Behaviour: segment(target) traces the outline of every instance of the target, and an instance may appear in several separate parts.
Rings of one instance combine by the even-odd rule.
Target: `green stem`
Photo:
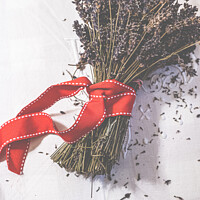
[[[137,77],[141,74],[148,69],[149,69],[156,65],[158,62],[166,60],[179,53],[195,45],[200,43],[200,41],[199,41],[197,42],[196,42],[192,44],[188,45],[183,46],[185,47],[180,48],[176,51],[165,57],[158,60],[152,64],[148,67],[142,70],[136,74],[132,77],[131,78],[131,79],[135,79]],[[126,82],[128,82],[127,80]],[[129,79],[130,81],[130,78]]]
[[[111,67],[113,57],[114,47],[115,40],[116,36],[116,33],[118,21],[120,9],[120,5],[119,3],[118,9],[116,21],[115,26],[114,39],[113,37],[112,50],[110,60],[110,62],[108,70],[108,77],[107,75],[108,79],[109,79],[111,75],[112,65]]]

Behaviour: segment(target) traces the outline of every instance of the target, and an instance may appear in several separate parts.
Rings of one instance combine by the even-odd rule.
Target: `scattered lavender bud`
[[[176,198],[180,200],[185,200],[183,198],[175,195],[174,194],[174,198]]]
[[[99,186],[98,189],[96,191],[97,193],[100,189],[100,188]]]
[[[163,183],[167,185],[171,184],[171,180],[167,180]]]
[[[138,181],[140,181],[141,180],[140,173],[138,173],[137,180]]]

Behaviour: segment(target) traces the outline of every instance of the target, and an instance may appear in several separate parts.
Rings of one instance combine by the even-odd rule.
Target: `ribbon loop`
[[[125,93],[125,92],[130,93],[130,92],[135,94],[135,91],[130,87],[122,83],[115,80],[107,80],[105,81],[91,85],[88,87],[87,88],[87,92],[91,95],[102,95],[107,96],[107,97],[116,95],[120,94]]]
[[[0,153],[5,146],[6,148],[8,169],[17,174],[22,174],[23,168],[30,142],[30,138],[46,134],[55,134],[61,137],[65,141],[69,143],[73,143],[83,137],[97,127],[101,125],[105,118],[120,115],[131,116],[131,111],[136,95],[134,89],[115,80],[108,80],[92,85],[90,81],[85,77],[81,77],[74,80],[61,83],[50,87],[37,98],[20,111],[16,118],[14,118],[3,124],[0,129]],[[40,112],[48,108],[61,99],[70,97],[75,95],[86,87],[90,100],[85,103],[78,117],[73,125],[69,128],[63,131],[60,131],[55,128],[53,121],[47,113]]]

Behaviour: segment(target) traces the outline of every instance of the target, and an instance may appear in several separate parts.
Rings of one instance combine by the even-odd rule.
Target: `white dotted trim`
[[[51,86],[36,99],[34,100],[21,110],[19,114],[18,113],[18,117],[20,115],[27,109],[32,105],[38,101],[48,92],[54,87],[57,86],[57,85],[53,85],[55,86]],[[84,89],[84,87],[80,87],[82,88],[78,88],[78,90],[77,90],[70,95],[64,96],[57,99],[50,105],[46,107],[41,110],[39,111],[41,111],[45,110],[53,105],[58,101],[64,98],[66,98],[76,95],[79,91]],[[88,85],[85,83],[74,83],[68,82],[64,82],[59,84],[58,85],[70,85],[83,86],[87,87]],[[24,159],[22,160],[21,167],[21,172],[19,173],[22,173],[23,169],[23,167],[26,156],[24,154]],[[25,149],[28,149],[29,145],[30,144],[27,144],[27,148]],[[7,158],[8,160],[9,162],[9,154]],[[24,116],[21,117],[24,118]],[[11,143],[10,146],[11,148]],[[8,123],[10,123],[9,121]]]
[[[136,94],[134,93],[124,93],[116,95],[106,98],[108,99],[107,100],[113,99],[118,97],[127,96],[136,96]]]
[[[21,116],[22,117],[17,117],[8,121],[9,122],[4,123],[0,128],[1,129],[6,125],[14,121],[30,117],[39,116],[47,116],[53,123],[51,116],[46,113],[32,113],[34,114],[29,114]],[[10,139],[3,143],[3,144],[0,148],[0,153],[4,147],[11,142],[23,139],[24,138],[26,138],[30,136],[35,136],[47,133],[53,130],[48,130],[50,131],[46,131],[33,134],[21,136],[19,136],[15,138]]]
[[[66,81],[68,82],[63,82],[53,86],[62,85],[68,85],[79,86],[83,86],[87,87],[89,85],[85,83],[75,82],[77,83],[71,82]]]
[[[66,142],[71,144],[76,142],[82,138],[95,129],[102,124],[102,123],[106,117],[106,109],[105,109],[101,119],[99,121],[92,129],[85,134],[74,141],[72,142]]]
[[[28,139],[28,140],[25,152],[24,153],[23,158],[21,164],[20,171],[20,175],[24,174],[23,173],[23,170],[25,161],[28,151],[30,144],[30,139]]]
[[[55,86],[51,86],[37,98],[30,103],[19,112],[18,117],[20,114],[21,116],[23,112],[38,101],[48,92],[51,91],[49,90]],[[61,97],[57,99],[50,105],[46,107],[41,110],[39,111],[41,111],[45,110],[53,105],[58,101],[64,98],[66,98],[76,95],[79,91],[84,89],[84,87],[81,87],[76,90],[76,91],[69,95]],[[87,88],[88,85],[85,84]]]
[[[92,98],[86,103],[85,103],[79,115],[78,116],[78,117],[74,124],[68,129],[67,130],[58,132],[59,134],[63,134],[68,132],[72,130],[76,127],[80,120],[87,106],[93,99]]]
[[[118,97],[127,96],[136,96],[136,94],[134,93],[123,93],[121,94],[115,95],[107,97],[103,95],[90,95],[90,97],[99,98],[103,98],[108,100],[113,99]]]
[[[30,136],[35,136],[47,133],[49,132],[62,134],[70,131],[76,127],[80,120],[87,106],[92,100],[92,97],[84,106],[76,121],[70,128],[65,131],[60,132],[56,131],[48,130],[50,131],[41,132],[33,134],[21,136],[16,138],[11,139],[5,142],[0,149],[1,152],[2,148],[10,142],[24,138],[26,138]],[[50,116],[48,114],[44,113],[34,113],[32,114],[28,114],[18,117],[12,119],[3,124],[0,128],[1,129],[6,125],[14,121],[29,117],[41,115],[43,115],[47,116],[52,120]],[[104,117],[109,117],[119,115],[131,115],[131,113],[120,112],[118,113],[114,113],[106,115],[106,112]],[[107,98],[108,100],[122,96],[127,95],[135,95],[135,93],[122,93],[124,94],[116,95],[112,96]],[[121,84],[120,83],[116,82],[113,82],[112,80],[108,80],[103,82],[112,82],[117,84]],[[80,87],[76,92],[82,88],[84,87]],[[124,87],[129,88],[128,86],[124,85]],[[97,96],[98,95],[94,95],[96,98]],[[98,96],[99,97],[104,97],[102,96]],[[120,85],[122,85],[123,87],[123,84]]]
[[[116,84],[122,87],[126,88],[130,90],[134,93],[135,93],[135,90],[132,88],[122,83],[115,80],[106,80],[101,82],[108,82]]]
[[[114,113],[106,115],[106,117],[109,117],[121,115],[126,115],[131,116],[132,113],[124,112],[117,112],[119,113]]]
[[[26,118],[30,117],[39,116],[43,116],[43,115],[47,116],[51,119],[50,115],[49,115],[46,113],[39,112],[41,113],[36,113],[28,114],[18,117],[16,117],[4,123],[0,128],[1,129],[8,124],[14,121]]]
[[[50,105],[46,107],[41,110],[40,111],[40,112],[47,109],[52,106],[58,101],[62,99],[67,98],[74,96],[80,91],[84,89],[84,87],[82,87],[80,88],[76,91],[70,95],[61,97],[56,100]]]
[[[11,144],[8,143],[25,138],[41,135],[48,133],[56,133],[60,134],[69,132],[70,131],[76,127],[80,120],[88,104],[88,103],[92,101],[92,98],[84,105],[84,106],[75,123],[70,128],[65,131],[59,132],[60,131],[50,130],[22,136],[14,138],[8,140],[1,146],[0,151],[8,144],[7,155],[7,161],[9,165],[9,159]],[[51,86],[36,99],[23,108],[17,116],[19,116],[10,120],[3,124],[0,128],[1,129],[6,125],[13,121],[18,120],[25,118],[34,116],[43,115],[47,116],[52,120],[50,116],[48,114],[44,113],[39,113],[27,114],[20,117],[20,116],[25,110],[38,101],[48,92],[54,87],[58,86],[59,85],[64,85],[85,86],[85,87],[89,86],[89,85],[85,83],[78,83],[64,82],[59,84]],[[128,95],[136,96],[135,91],[134,89],[122,83],[118,82],[114,80],[106,80],[102,82],[108,82],[116,84],[129,90],[133,92],[134,93],[125,93],[108,97],[107,97],[103,95],[90,95],[90,97],[102,98],[104,98],[108,100],[119,97],[123,96]],[[95,129],[102,124],[103,120],[107,117],[119,115],[131,115],[131,113],[120,112],[118,113],[114,113],[106,115],[106,110],[104,110],[104,113],[102,117],[98,123],[88,132],[81,137],[81,138],[88,134],[90,132]],[[65,96],[61,97],[54,101],[54,103],[43,109],[41,111],[46,109],[50,107],[54,104],[61,99],[70,97],[76,95],[80,90],[84,89],[84,87],[80,87],[82,88],[79,88],[74,92],[70,95]],[[23,170],[24,164],[28,150],[30,144],[30,140],[29,140],[21,163],[20,174],[22,174]],[[79,137],[77,140],[72,142],[67,142],[69,143],[73,143],[80,139]]]
[[[106,96],[104,95],[89,95],[90,97],[99,98],[106,98]]]
[[[4,143],[0,148],[0,153],[4,147],[9,143],[15,141],[21,140],[27,138],[35,136],[43,135],[49,133],[57,133],[57,131],[53,130],[46,130],[48,131],[39,132],[27,135],[21,136],[8,140],[5,142]]]
[[[21,110],[17,116],[23,115],[21,114],[32,105],[36,103],[38,101],[48,92],[54,87],[58,86],[56,85],[52,85],[54,86],[51,86],[45,91],[37,98],[31,102],[25,107]],[[74,92],[70,95],[64,96],[57,99],[50,105],[46,107],[39,111],[40,112],[44,110],[45,110],[53,105],[58,101],[62,99],[70,97],[76,95],[79,91],[84,89],[84,87],[81,87],[79,88]],[[70,85],[83,86],[87,87],[88,85],[85,83],[74,83],[68,82],[64,82],[57,85]],[[21,173],[23,170],[24,160],[22,160],[21,165]],[[9,161],[9,153],[7,157],[8,163]],[[11,121],[14,121],[12,120],[9,121],[4,124],[5,125]],[[27,144],[27,148],[25,149],[28,149],[29,148],[29,144]],[[23,118],[25,117],[23,116],[21,117]],[[10,147],[11,149],[11,145],[10,143]],[[18,118],[19,120],[20,118],[20,117]],[[25,156],[24,156],[25,158],[27,157]],[[3,126],[0,128],[1,129]],[[46,116],[48,116],[47,114]],[[14,120],[16,120],[15,118]]]
[[[66,133],[72,130],[76,127],[80,120],[87,106],[93,99],[92,99],[86,103],[83,108],[74,124],[68,129],[64,131],[58,132],[60,131],[51,130],[40,132],[35,133],[27,135],[21,136],[19,136],[15,138],[10,139],[5,142],[4,143],[0,148],[0,153],[4,147],[11,142],[27,138],[41,135],[49,133],[60,134]],[[102,123],[104,118],[107,117],[115,116],[120,115],[131,115],[131,113],[125,112],[120,112],[106,115],[106,110],[104,110],[104,113],[102,117],[95,127],[83,136],[81,137],[83,137],[97,127]],[[48,114],[44,113],[33,113],[35,114],[25,115],[21,117],[17,117],[12,120],[9,121],[3,125],[2,126],[1,128],[3,128],[5,125],[10,123],[11,121],[23,119],[28,117],[39,116],[41,115],[49,117],[52,120],[50,116]],[[80,139],[79,137],[77,140],[72,142],[67,142],[69,143],[73,143]],[[30,145],[27,145],[27,150],[29,146]],[[22,165],[24,162],[25,161],[22,161]],[[11,150],[9,149],[8,151],[8,152]],[[7,156],[9,156],[9,153],[8,154]],[[7,147],[10,148],[10,144],[9,147]]]
[[[11,145],[10,143],[7,148],[6,155],[6,159],[8,167],[9,165],[10,151]]]

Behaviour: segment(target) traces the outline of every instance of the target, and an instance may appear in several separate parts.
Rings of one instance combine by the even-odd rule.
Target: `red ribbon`
[[[92,85],[88,78],[84,77],[81,77],[74,80],[61,83],[50,87],[37,98],[21,110],[17,116],[3,124],[0,129],[0,153],[5,146],[6,148],[6,157],[8,168],[11,171],[18,174],[22,174],[24,165],[30,142],[30,138],[36,137],[42,135],[51,133],[60,136],[65,141],[69,143],[74,143],[97,127],[101,125],[105,118],[120,115],[131,116],[131,112],[136,95],[134,89],[115,80],[108,80]],[[67,98],[75,95],[85,87],[89,95],[89,101],[85,103],[75,123],[69,128],[63,131],[58,131],[55,126],[50,116],[42,111],[52,106],[56,102],[63,98]]]

